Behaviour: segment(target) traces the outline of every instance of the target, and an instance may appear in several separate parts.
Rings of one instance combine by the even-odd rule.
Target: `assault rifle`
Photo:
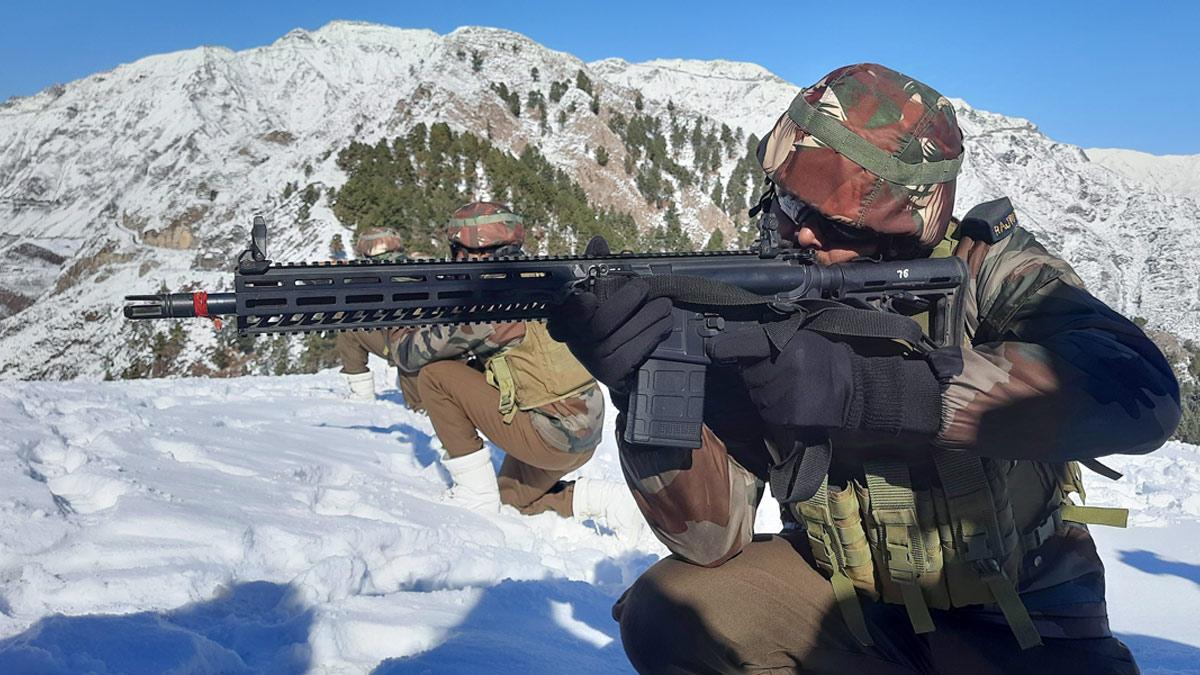
[[[747,323],[794,321],[798,313],[815,319],[805,326],[822,331],[820,317],[837,319],[839,308],[856,307],[852,322],[825,321],[825,328],[843,335],[905,341],[921,349],[961,342],[961,305],[967,267],[958,257],[885,262],[872,260],[822,266],[808,252],[783,248],[771,224],[760,224],[761,237],[749,251],[691,253],[627,253],[581,256],[502,257],[484,260],[332,261],[278,264],[268,259],[265,220],[255,217],[249,247],[238,258],[232,292],[212,293],[198,292],[127,296],[123,314],[130,319],[234,316],[241,335],[536,320],[544,319],[576,288],[604,294],[631,278],[645,278],[653,295],[673,298],[675,330],[642,367],[632,388],[625,437],[631,443],[687,448],[700,446],[706,366],[712,363],[704,345],[717,333]],[[906,316],[929,312],[927,336]]]

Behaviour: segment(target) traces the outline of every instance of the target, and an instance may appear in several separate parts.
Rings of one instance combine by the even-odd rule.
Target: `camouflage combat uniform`
[[[520,323],[449,326],[437,326],[394,333],[393,358],[403,373],[416,373],[419,392],[442,445],[450,457],[462,457],[484,447],[477,431],[481,431],[507,454],[499,474],[501,501],[529,515],[550,509],[565,517],[572,515],[573,486],[559,482],[559,478],[588,462],[600,440],[604,411],[603,394],[594,382],[573,395],[527,411],[514,409],[507,423],[500,411],[501,391],[489,384],[482,368],[488,361],[524,340],[529,324]]]
[[[614,609],[629,658],[641,672],[978,672],[1134,673],[1138,670],[1128,650],[1108,631],[1102,565],[1087,527],[1056,516],[1082,487],[1075,462],[1116,453],[1146,453],[1163,444],[1179,420],[1178,384],[1165,358],[1140,329],[1089,294],[1068,264],[1048,253],[1030,233],[1015,225],[994,244],[962,235],[952,250],[969,266],[965,344],[935,350],[928,361],[940,384],[941,428],[932,436],[833,429],[828,500],[858,498],[845,530],[817,536],[800,505],[786,509],[783,535],[754,537],[754,514],[774,461],[772,439],[788,432],[751,423],[759,413],[746,394],[735,366],[709,366],[702,443],[699,449],[649,448],[618,441],[624,474],[657,537],[675,554],[655,565],[630,588]],[[941,242],[952,205],[961,138],[949,102],[924,85],[882,67],[866,64],[841,69],[800,95],[760,148],[759,159],[770,178],[793,198],[816,207],[821,217],[880,234],[891,257],[921,257]],[[1001,487],[988,486],[1011,512],[1006,540],[1018,542],[1011,559],[1020,600],[1038,646],[1019,650],[1001,602],[951,602],[929,610],[934,625],[920,631],[908,605],[879,600],[893,551],[868,550],[849,591],[850,604],[860,606],[869,639],[853,629],[827,571],[830,549],[819,549],[820,537],[883,537],[867,526],[869,464],[882,461],[905,465],[917,505],[915,531],[940,533],[946,559],[961,555],[962,533],[945,528],[949,490],[934,465],[955,456],[977,458]],[[813,128],[859,134],[836,152]],[[797,383],[794,396],[818,395]],[[886,154],[881,160],[870,146],[862,151],[863,138]]]
[[[670,663],[664,644],[695,655],[697,642],[717,642],[720,661],[705,665],[719,672],[738,670],[744,665],[790,669],[825,649],[845,650],[845,664],[908,663],[912,650],[934,663],[966,647],[955,639],[972,633],[952,626],[984,626],[1008,647],[998,665],[1034,664],[1054,649],[1016,650],[998,609],[985,606],[935,613],[939,631],[914,637],[901,606],[879,606],[867,614],[879,617],[871,631],[904,635],[904,643],[889,651],[898,638],[882,636],[874,649],[858,646],[841,625],[828,583],[812,569],[804,535],[795,534],[773,572],[795,576],[803,565],[809,574],[805,587],[740,578],[737,569],[716,566],[761,548],[778,559],[780,543],[752,541],[755,508],[767,477],[768,456],[763,437],[740,422],[754,412],[750,404],[712,391],[709,406],[726,408],[709,416],[702,447],[695,451],[621,446],[621,458],[626,477],[657,536],[677,557],[713,570],[668,559],[638,582],[615,611],[627,643],[646,641],[646,649],[631,648],[630,655],[656,653]],[[1020,228],[992,248],[964,239],[956,253],[969,262],[971,282],[966,314],[970,346],[945,350],[941,358],[961,359],[961,371],[944,386],[942,430],[930,446],[909,448],[908,453],[967,451],[997,460],[1006,470],[1009,484],[1036,481],[1050,503],[1055,487],[1049,480],[1070,459],[1152,451],[1168,438],[1178,420],[1177,389],[1172,371],[1154,344],[1132,323],[1086,292],[1070,266],[1046,252],[1032,235]],[[1025,553],[1021,576],[1021,595],[1048,647],[1063,646],[1056,638],[1079,639],[1066,650],[1095,646],[1102,664],[1112,655],[1123,668],[1087,670],[1080,665],[1066,672],[1136,672],[1126,653],[1110,636],[1104,600],[1103,567],[1086,526],[1065,523],[1040,547]],[[710,609],[699,618],[713,627],[734,630],[721,620],[740,622],[766,611],[769,626],[743,641],[736,632],[665,640],[657,607],[665,593],[672,603]],[[772,642],[762,632],[798,630],[795,624],[771,619],[776,605],[808,609],[807,625],[829,624],[804,640]],[[855,463],[877,439],[834,438],[836,473],[855,476]],[[760,606],[757,612],[730,610],[727,594],[704,596],[711,589],[741,586],[747,601]],[[1014,513],[1017,526],[1023,533],[1038,523],[1041,512]],[[837,636],[828,646],[813,637],[826,632]]]

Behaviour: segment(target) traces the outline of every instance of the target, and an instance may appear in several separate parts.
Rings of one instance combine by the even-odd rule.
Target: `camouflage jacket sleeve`
[[[690,562],[706,566],[716,566],[735,556],[752,539],[754,516],[760,487],[754,475],[734,460],[721,440],[705,425],[700,449],[634,446],[625,443],[618,432],[618,442],[623,472],[638,504],[656,536],[673,553]],[[617,419],[617,430],[622,429],[625,421],[623,412]]]
[[[416,329],[400,329],[392,333],[393,359],[399,370],[406,373],[416,373],[423,366],[434,361],[466,358],[471,356],[486,359],[498,352],[505,346],[524,337],[525,327],[521,322],[498,324],[452,325],[439,325]]]
[[[1145,453],[1159,447],[1175,430],[1180,415],[1178,383],[1162,353],[1137,326],[1088,293],[1070,265],[1048,253],[1029,233],[1017,227],[1012,235],[988,249],[966,240],[956,254],[966,259],[973,275],[966,313],[971,346],[935,352],[934,365],[943,381],[943,426],[934,443],[944,448],[969,450],[988,457],[1053,461],[1092,458],[1115,453]]]

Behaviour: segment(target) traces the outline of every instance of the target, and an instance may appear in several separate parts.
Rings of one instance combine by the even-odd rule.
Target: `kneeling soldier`
[[[395,340],[388,337],[401,329],[341,332],[336,335],[336,348],[342,363],[341,371],[348,385],[350,399],[369,401],[374,400],[376,395],[373,376],[368,367],[369,355],[374,354],[394,366],[393,353],[388,345]],[[355,242],[354,249],[357,257],[375,260],[402,260],[406,257],[405,248],[398,233],[388,228],[371,228],[359,235]],[[407,407],[415,411],[423,410],[416,387],[415,378],[398,371],[397,383]]]
[[[1077,505],[1071,495],[1083,496],[1078,465],[1108,454],[1152,452],[1173,433],[1180,417],[1178,386],[1167,360],[1139,328],[1087,292],[1077,274],[1020,226],[1006,198],[979,206],[948,234],[963,140],[950,102],[924,84],[882,66],[863,64],[839,69],[798,95],[759,147],[758,158],[773,187],[762,203],[786,245],[810,250],[818,263],[828,266],[860,258],[907,259],[955,254],[969,267],[963,344],[927,351],[845,339],[801,327],[784,340],[756,326],[715,337],[708,372],[702,447],[692,451],[621,444],[622,467],[656,535],[676,554],[652,566],[614,607],[626,651],[640,672],[973,673],[1137,673],[1130,651],[1108,630],[1103,566],[1085,523],[1119,523],[1113,511]],[[550,321],[550,330],[610,385],[622,429],[630,378],[670,329],[670,302],[647,299],[646,286],[633,281],[601,303],[594,295],[577,295]],[[783,535],[753,536],[757,499],[767,480],[785,504]]]
[[[551,339],[540,321],[432,327],[400,331],[391,356],[404,374],[416,374],[419,394],[445,452],[444,464],[455,483],[450,493],[454,501],[469,508],[491,511],[506,503],[529,515],[551,510],[562,516],[600,520],[613,529],[641,528],[644,521],[624,484],[580,478],[572,483],[559,480],[588,461],[601,440],[605,398],[596,382],[563,345]],[[477,260],[499,255],[520,255],[525,233],[522,218],[500,203],[476,202],[455,210],[446,229],[454,260]],[[497,479],[480,431],[506,453]]]

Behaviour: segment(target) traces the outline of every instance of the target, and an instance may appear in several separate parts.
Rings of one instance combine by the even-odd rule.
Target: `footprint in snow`
[[[399,519],[380,508],[363,502],[358,492],[351,490],[321,487],[317,489],[316,497],[312,505],[313,513],[324,516],[349,516],[390,523],[401,523]]]
[[[154,439],[150,442],[154,448],[178,462],[206,467],[227,475],[243,477],[252,476],[257,473],[253,470],[225,463],[211,458],[205,449],[195,444],[185,441],[158,439]]]
[[[64,514],[73,512],[83,514],[88,514],[110,508],[116,505],[122,496],[129,492],[131,486],[122,480],[83,472],[76,472],[48,479],[46,483],[54,498],[55,503]]]

